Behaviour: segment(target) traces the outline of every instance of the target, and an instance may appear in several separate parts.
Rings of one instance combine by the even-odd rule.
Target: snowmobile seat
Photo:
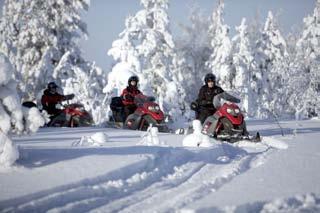
[[[27,102],[23,102],[22,105],[23,106],[28,108],[37,107],[37,106],[34,102],[30,101],[25,101]]]
[[[124,120],[124,106],[121,97],[114,97],[111,99],[110,108],[112,111],[112,120],[116,122],[123,122]]]
[[[122,111],[124,107],[121,97],[113,97],[111,100],[110,107],[112,111]]]

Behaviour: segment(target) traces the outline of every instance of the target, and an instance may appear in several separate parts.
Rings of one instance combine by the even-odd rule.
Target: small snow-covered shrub
[[[40,126],[44,125],[45,121],[42,115],[37,108],[25,109],[23,111],[20,101],[16,88],[16,83],[13,79],[13,69],[11,65],[6,56],[0,53],[0,167],[7,167],[13,165],[15,161],[19,158],[19,154],[18,150],[16,146],[10,138],[10,133],[14,133],[18,134],[31,132],[35,132]]]

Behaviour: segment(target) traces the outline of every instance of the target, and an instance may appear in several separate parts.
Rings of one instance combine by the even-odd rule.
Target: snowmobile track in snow
[[[242,149],[228,144],[220,144],[212,148],[206,149],[191,149],[166,147],[160,148],[152,155],[148,156],[145,160],[121,169],[113,173],[109,173],[102,176],[72,184],[41,192],[8,202],[0,204],[1,208],[5,212],[42,212],[46,211],[53,212],[83,212],[90,211],[117,212],[121,211],[126,212],[139,212],[143,209],[148,212],[153,211],[165,212],[183,208],[189,201],[193,201],[215,191],[238,175],[244,173],[254,166],[261,156],[266,156],[271,149],[267,149],[259,153],[248,153]]]

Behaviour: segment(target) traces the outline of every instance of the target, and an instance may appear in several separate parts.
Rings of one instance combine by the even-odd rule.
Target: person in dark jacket
[[[69,100],[73,98],[74,98],[74,94],[66,95],[62,95],[57,92],[57,90],[58,86],[54,83],[56,82],[51,82],[47,85],[47,89],[44,92],[41,99],[41,103],[43,107],[43,109],[47,111],[50,116],[53,117],[57,115],[62,111],[56,107],[57,104],[63,101]]]
[[[138,85],[139,79],[137,76],[131,76],[128,80],[128,85],[122,92],[121,96],[124,107],[125,118],[124,120],[137,109],[137,107],[134,103],[134,99],[136,95],[141,94],[143,93],[138,89]]]
[[[204,80],[205,81],[205,85],[204,85],[200,88],[197,100],[197,103],[199,107],[199,110],[196,116],[196,119],[199,119],[203,124],[204,122],[208,116],[212,115],[216,110],[213,104],[213,98],[217,95],[224,92],[224,90],[220,87],[216,85],[216,76],[211,73],[207,73]]]

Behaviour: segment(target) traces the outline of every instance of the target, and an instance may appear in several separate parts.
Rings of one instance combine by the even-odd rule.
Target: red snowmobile
[[[45,126],[49,127],[84,127],[93,125],[93,121],[92,117],[89,112],[87,112],[82,104],[80,104],[74,103],[76,104],[71,104],[63,106],[63,108],[60,113],[50,118],[50,122]],[[24,102],[22,105],[29,108],[33,107],[37,107],[36,103],[30,102]]]
[[[256,137],[250,136],[246,128],[246,124],[242,113],[240,109],[236,104],[230,102],[239,102],[240,100],[236,98],[225,92],[224,92],[214,97],[214,105],[217,110],[213,115],[208,117],[203,124],[202,133],[221,140],[226,141],[233,143],[242,140],[248,140],[253,142],[257,142],[261,141],[259,132],[257,132]],[[221,106],[221,99],[228,101]]]
[[[89,112],[87,112],[82,104],[75,103],[73,104],[65,105],[61,112],[57,115],[51,118],[50,122],[46,125],[49,127],[84,127],[91,126],[93,125],[93,121],[92,117]]]
[[[136,130],[140,130],[145,131],[151,125],[158,128],[160,132],[168,132],[169,130],[164,122],[165,118],[164,114],[157,103],[154,102],[155,98],[153,97],[143,95],[139,94],[139,95],[135,96],[134,102],[137,107],[134,113],[129,115],[124,122],[124,127],[129,129]],[[112,111],[112,120],[115,122],[123,122],[123,117],[124,115],[122,102],[120,97],[114,97],[111,102],[110,107]]]

